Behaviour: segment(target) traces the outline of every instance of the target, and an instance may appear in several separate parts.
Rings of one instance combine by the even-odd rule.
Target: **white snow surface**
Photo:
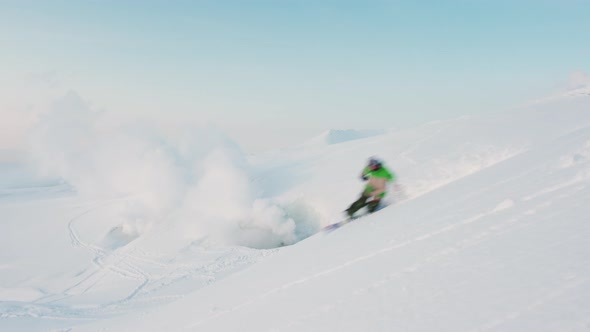
[[[24,165],[2,165],[0,175],[0,331],[536,331],[590,331],[590,109],[538,110],[482,117],[465,117],[333,144],[320,142],[249,157],[214,129],[166,138],[142,129],[104,131],[84,106],[73,103],[44,120],[36,133],[33,163],[44,170],[44,177],[33,176]],[[357,197],[363,185],[358,176],[368,157],[379,156],[396,175],[398,186],[387,196],[387,207],[327,234],[319,229],[342,218],[342,211]],[[77,117],[59,115],[72,110]],[[78,128],[64,134],[61,128]]]
[[[312,145],[325,144],[327,145],[338,144],[346,142],[380,135],[387,133],[383,130],[356,130],[352,129],[338,130],[332,129],[334,130],[329,130],[314,138],[307,142],[307,145]]]

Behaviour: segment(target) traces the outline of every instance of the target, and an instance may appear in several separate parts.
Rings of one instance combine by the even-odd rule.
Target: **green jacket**
[[[373,196],[378,198],[382,198],[386,196],[387,183],[390,182],[395,181],[395,175],[383,166],[376,170],[372,170],[368,167],[365,168],[362,173],[362,176],[368,178],[368,181],[366,185],[364,190],[364,194],[368,196]]]

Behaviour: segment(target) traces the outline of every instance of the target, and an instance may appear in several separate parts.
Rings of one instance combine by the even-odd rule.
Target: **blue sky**
[[[573,72],[590,72],[590,0],[559,0],[347,1],[267,0],[263,1],[97,1],[0,1],[0,73],[0,88],[11,93],[0,94],[3,111],[18,104],[18,98],[30,103],[39,91],[26,84],[14,94],[15,86],[32,78],[46,82],[50,91],[43,95],[59,94],[71,89],[98,107],[122,114],[139,114],[167,121],[211,122],[224,129],[249,150],[295,143],[324,129],[337,128],[375,128],[413,125],[421,122],[467,114],[501,111],[561,88]],[[2,102],[11,99],[10,105]]]

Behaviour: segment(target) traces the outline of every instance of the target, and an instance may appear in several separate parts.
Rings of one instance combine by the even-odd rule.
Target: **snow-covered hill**
[[[33,186],[21,167],[1,173],[12,178],[17,172],[26,185],[6,180],[0,192],[0,272],[0,330],[155,331],[587,331],[590,327],[590,232],[590,111],[578,109],[547,109],[484,117],[462,118],[331,144],[319,142],[249,158],[210,131],[196,141],[191,137],[162,139],[128,130],[105,142],[101,132],[92,126],[77,136],[85,149],[69,145],[58,160],[52,153],[38,154],[38,161],[67,181]],[[319,232],[321,227],[341,219],[341,211],[355,199],[363,185],[357,177],[368,156],[380,156],[396,174],[404,192],[394,190],[388,197],[389,207],[330,233]],[[62,142],[51,134],[53,122],[44,127],[43,143]],[[51,144],[36,147],[50,152]]]
[[[590,82],[587,82],[588,78],[584,77],[585,81],[578,84],[565,91],[534,101],[533,104],[536,105],[549,104],[563,102],[581,101],[585,106],[588,102],[588,99],[590,95]]]

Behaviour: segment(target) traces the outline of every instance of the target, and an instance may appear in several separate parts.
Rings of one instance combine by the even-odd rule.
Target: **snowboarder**
[[[375,158],[370,158],[368,164],[361,174],[362,181],[368,181],[362,193],[360,198],[356,201],[345,211],[349,217],[352,217],[357,211],[366,206],[371,213],[377,210],[382,198],[386,196],[387,183],[395,180],[393,173],[383,166],[382,162]]]

